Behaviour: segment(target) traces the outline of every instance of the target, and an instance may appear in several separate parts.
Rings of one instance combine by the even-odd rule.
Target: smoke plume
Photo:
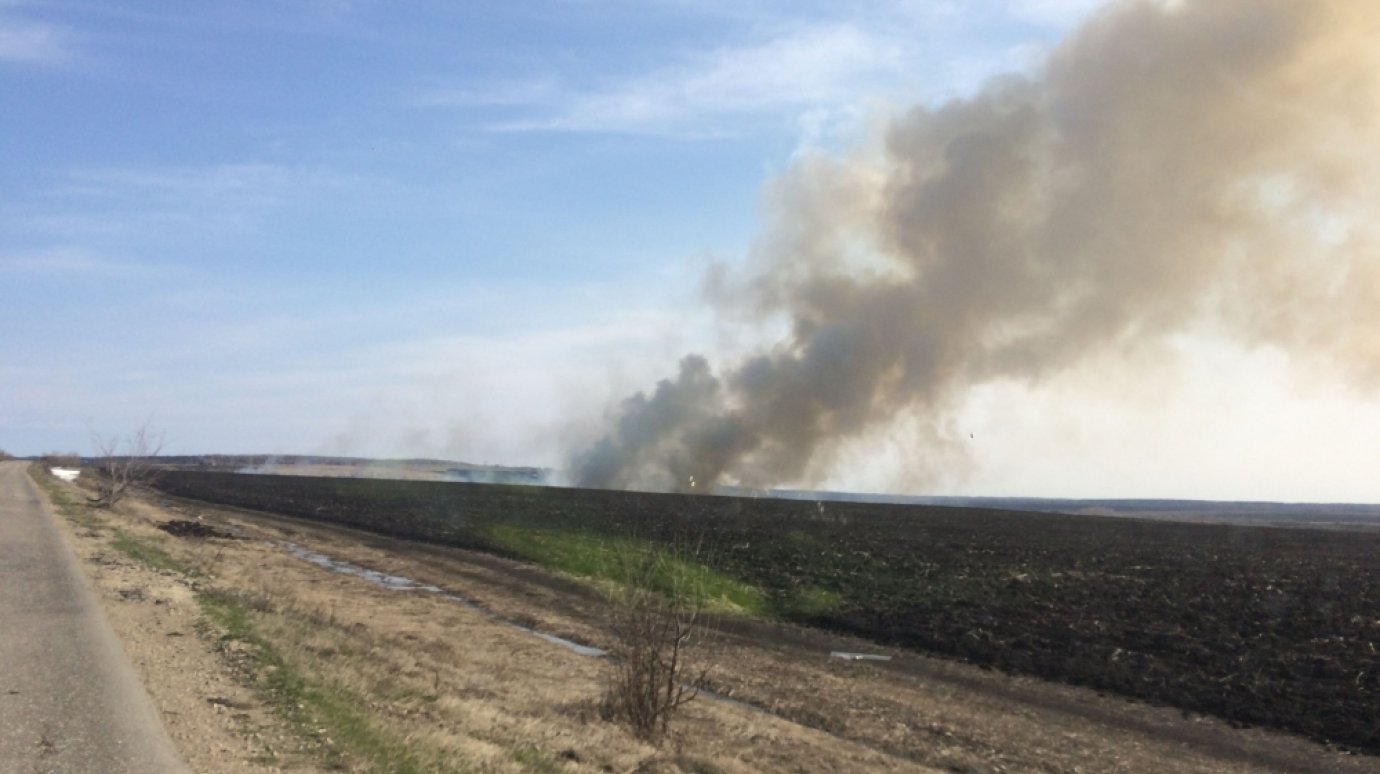
[[[838,447],[906,415],[941,419],[972,386],[995,380],[1038,381],[1085,361],[1207,326],[1247,347],[1272,346],[1370,388],[1380,381],[1380,18],[1371,0],[1133,0],[1106,7],[1055,49],[1037,74],[997,77],[972,96],[893,116],[875,145],[843,158],[818,154],[799,161],[769,189],[770,224],[742,267],[710,277],[710,293],[723,314],[759,323],[788,322],[783,340],[716,373],[704,356],[688,354],[676,375],[620,404],[603,438],[572,456],[574,480],[587,486],[684,489],[724,482],[758,486],[811,480],[825,470]]]

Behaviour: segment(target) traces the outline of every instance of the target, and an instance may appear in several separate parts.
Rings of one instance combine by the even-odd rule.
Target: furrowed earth
[[[469,562],[538,561],[576,575],[599,575],[600,545],[669,545],[708,569],[721,602],[718,626],[725,637],[764,640],[769,648],[829,648],[829,637],[853,636],[852,649],[885,646],[896,659],[876,665],[829,664],[824,672],[860,668],[884,681],[912,677],[917,663],[932,673],[947,668],[913,654],[937,655],[993,670],[985,694],[1016,689],[1000,672],[1054,680],[1246,725],[1289,731],[1364,756],[1303,763],[1255,738],[1239,747],[1214,735],[1204,746],[1249,766],[1338,770],[1343,762],[1369,770],[1380,748],[1380,532],[1195,524],[953,508],[632,493],[536,487],[169,471],[157,485],[166,494],[420,541],[431,546],[395,541],[427,568],[454,561],[443,546],[461,550]],[[865,712],[803,695],[762,697],[761,680],[803,680],[788,668],[763,666],[749,675],[718,675],[716,688],[806,726],[838,733],[902,759],[961,770],[999,769],[1008,751],[941,760],[914,710],[879,699]],[[557,633],[592,642],[597,595],[581,584],[532,571],[515,575],[562,611]],[[1143,725],[1190,746],[1205,733],[1197,720],[1178,725],[1144,706],[1113,725]],[[872,712],[900,725],[884,733],[857,715]],[[1089,718],[1126,716],[1105,708],[1082,713]],[[1069,713],[1071,693],[1053,702]],[[1049,749],[1042,761],[1061,760]]]

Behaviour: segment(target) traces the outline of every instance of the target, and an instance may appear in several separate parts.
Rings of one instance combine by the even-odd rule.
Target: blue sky
[[[965,94],[995,73],[1030,67],[1098,3],[1094,0],[992,0],[988,2],[703,2],[608,0],[489,3],[351,1],[202,3],[0,0],[0,447],[19,454],[90,448],[91,433],[120,434],[151,418],[175,453],[322,453],[439,457],[511,464],[558,464],[565,439],[592,426],[610,402],[667,374],[684,351],[733,349],[735,333],[713,319],[697,290],[708,262],[740,260],[761,229],[761,190],[806,149],[849,148],[888,110]],[[1110,429],[1083,427],[1082,472],[1050,483],[1045,468],[1017,471],[1021,445],[1062,427],[1052,420],[977,461],[977,472],[948,489],[981,493],[1108,494]],[[1185,393],[1176,412],[1110,397],[1105,412],[1132,411],[1145,426],[1192,422],[1201,395]],[[1232,495],[1251,482],[1207,478],[1184,488],[1133,479],[1134,494]],[[1380,496],[1350,477],[1328,489],[1286,488],[1279,496]],[[1326,390],[1310,392],[1319,416],[1345,415],[1352,404]],[[860,473],[837,484],[885,487],[883,479]],[[984,411],[977,395],[972,424],[1010,421]],[[1286,389],[1257,393],[1264,414]]]

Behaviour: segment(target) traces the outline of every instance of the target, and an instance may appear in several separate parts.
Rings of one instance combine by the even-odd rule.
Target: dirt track
[[[713,664],[714,689],[744,704],[707,700],[693,704],[668,756],[631,745],[590,715],[603,667],[599,660],[581,657],[518,631],[502,621],[516,622],[583,643],[603,644],[598,598],[577,582],[486,554],[417,544],[346,529],[182,501],[169,504],[168,517],[193,519],[256,537],[253,541],[181,539],[189,550],[218,551],[222,580],[291,588],[299,606],[329,610],[340,625],[392,643],[406,673],[447,681],[503,719],[504,734],[525,734],[514,717],[540,720],[529,742],[558,756],[569,770],[679,770],[685,750],[695,750],[696,760],[721,770],[849,771],[863,769],[981,771],[1380,771],[1380,759],[1341,754],[1297,738],[1253,729],[1235,729],[1217,720],[1102,696],[1093,692],[898,652],[890,663],[848,662],[828,657],[831,650],[883,652],[868,643],[800,628],[725,619],[706,655]],[[435,595],[391,591],[316,567],[264,542],[292,542],[358,566],[411,578],[474,601],[491,615],[480,615]],[[453,650],[457,637],[483,648]]]

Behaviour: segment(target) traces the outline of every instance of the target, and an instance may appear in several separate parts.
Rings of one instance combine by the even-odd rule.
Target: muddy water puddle
[[[434,593],[443,592],[439,587],[421,584],[402,576],[393,575],[357,566],[302,547],[291,542],[281,544],[293,555],[317,566],[333,572],[354,576],[387,589],[402,591],[416,590]]]
[[[836,651],[830,651],[830,657],[848,661],[889,661],[893,658],[889,655],[856,652]]]
[[[583,644],[504,619],[471,600],[433,585],[423,584],[406,577],[369,569],[310,550],[291,542],[274,544],[285,548],[294,556],[329,571],[356,577],[383,588],[395,591],[411,591],[434,594],[444,599],[457,603],[525,633],[562,647],[583,656],[601,658],[608,655],[605,650]]]

